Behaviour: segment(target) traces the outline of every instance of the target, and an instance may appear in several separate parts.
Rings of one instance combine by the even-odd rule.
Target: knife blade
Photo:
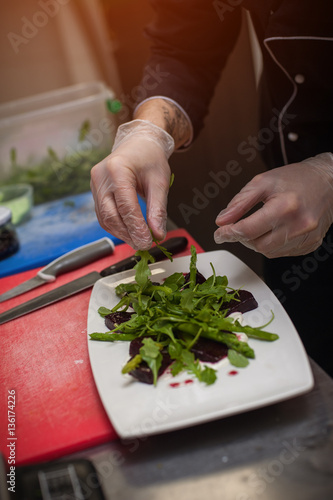
[[[65,254],[54,260],[38,272],[36,276],[16,286],[4,293],[0,295],[0,303],[10,299],[49,282],[55,281],[57,276],[76,269],[108,255],[114,252],[114,242],[109,238],[105,237],[95,241],[81,246]]]
[[[125,270],[132,269],[139,259],[134,255],[123,260],[104,269],[100,272],[94,271],[86,275],[30,300],[5,312],[0,315],[0,325],[34,311],[84,290],[93,286],[95,282],[102,278]],[[186,248],[188,241],[186,237],[175,237],[163,242],[163,247],[173,254],[181,251]],[[164,259],[166,255],[157,247],[150,248],[150,254],[154,257],[156,262]]]

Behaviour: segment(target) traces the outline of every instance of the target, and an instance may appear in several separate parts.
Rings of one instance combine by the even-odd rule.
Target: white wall
[[[103,14],[98,0],[16,0],[6,2],[6,6],[1,8],[0,25],[0,64],[1,68],[0,91],[0,103],[77,83],[96,80],[102,80],[109,84],[115,91],[120,92],[120,81],[114,57],[112,42],[109,37]]]

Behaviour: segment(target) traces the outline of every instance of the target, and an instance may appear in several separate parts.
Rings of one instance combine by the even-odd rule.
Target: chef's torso
[[[244,0],[243,6],[250,11],[263,52],[264,68],[263,80],[268,93],[263,104],[262,117],[262,127],[274,128],[270,143],[265,145],[274,158],[274,164],[285,164],[300,161],[307,157],[326,151],[333,151],[333,0],[319,0],[315,2],[308,0]]]

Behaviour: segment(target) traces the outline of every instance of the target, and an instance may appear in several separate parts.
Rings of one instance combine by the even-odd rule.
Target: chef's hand
[[[315,250],[320,246],[325,235],[333,221],[333,155],[329,153],[324,153],[301,162],[277,168],[255,176],[231,201],[226,208],[217,217],[216,222],[219,227],[214,233],[215,243],[238,242],[270,258],[288,256],[305,255]],[[252,214],[241,220],[246,213],[261,202],[263,206]]]
[[[167,198],[170,180],[170,170],[168,159],[174,149],[174,139],[161,128],[146,120],[134,120],[119,127],[111,154],[92,169],[91,174],[91,188],[95,202],[95,208],[98,220],[102,227],[113,235],[126,242],[136,249],[149,249],[152,243],[152,238],[138,203],[137,194],[145,198],[147,206],[147,222],[157,240],[161,240],[166,236]]]

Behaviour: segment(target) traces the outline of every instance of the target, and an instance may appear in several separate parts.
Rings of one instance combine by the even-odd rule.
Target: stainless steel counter
[[[94,463],[102,482],[105,495],[108,500],[227,500],[333,500],[333,380],[312,361],[315,383],[315,387],[310,393],[264,408],[190,428],[144,439],[114,442],[76,455],[87,457]],[[94,477],[89,483],[94,489]]]

